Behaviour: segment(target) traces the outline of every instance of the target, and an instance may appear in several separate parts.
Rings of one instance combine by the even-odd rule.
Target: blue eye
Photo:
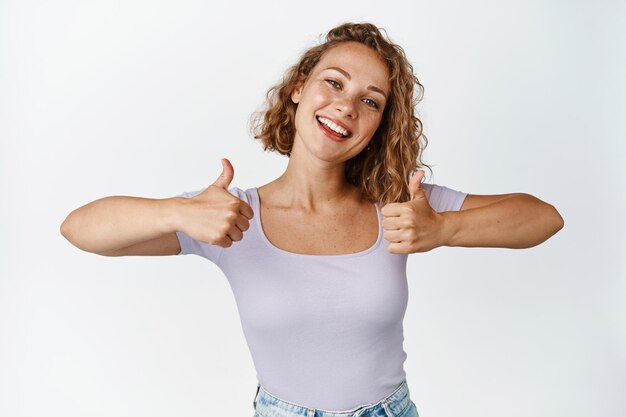
[[[363,100],[370,107],[378,109],[379,107],[377,103],[373,100],[368,98]],[[331,85],[336,88],[340,88],[341,86],[342,85],[338,82],[332,79],[325,79],[325,81]]]
[[[372,107],[377,108],[379,107],[377,103],[371,99],[365,99],[365,101],[367,101],[371,102],[371,104],[367,104]]]

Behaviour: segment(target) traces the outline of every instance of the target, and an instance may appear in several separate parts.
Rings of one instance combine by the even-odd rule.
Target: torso
[[[316,255],[336,255],[357,253],[368,249],[376,243],[379,232],[379,224],[376,206],[368,201],[351,202],[345,207],[340,207],[325,214],[316,214],[304,213],[285,207],[281,207],[272,203],[271,195],[263,186],[258,188],[261,209],[260,218],[263,231],[270,242],[278,248],[292,253]]]

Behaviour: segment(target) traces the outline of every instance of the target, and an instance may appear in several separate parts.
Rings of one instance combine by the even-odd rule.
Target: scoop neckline
[[[261,238],[269,248],[278,253],[287,256],[309,258],[324,259],[338,259],[363,256],[377,249],[381,243],[383,234],[382,229],[382,223],[380,209],[378,202],[373,203],[376,210],[378,226],[378,235],[377,239],[372,246],[359,252],[342,254],[330,255],[307,254],[291,252],[275,246],[268,238],[264,232],[261,220],[260,199],[257,186],[252,188],[253,204],[254,211],[257,215],[254,216],[254,220],[259,234]]]

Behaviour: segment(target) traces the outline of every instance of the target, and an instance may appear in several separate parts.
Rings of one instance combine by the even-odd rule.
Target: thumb
[[[425,174],[423,170],[419,170],[414,172],[410,178],[409,183],[410,200],[413,200],[416,196],[422,189],[421,183],[422,185],[422,180]]]
[[[214,185],[224,189],[224,190],[228,190],[229,185],[233,178],[234,174],[234,170],[229,160],[225,158],[221,159],[223,169],[221,174],[212,185]]]

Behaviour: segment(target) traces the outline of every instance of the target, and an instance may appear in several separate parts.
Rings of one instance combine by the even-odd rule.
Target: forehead
[[[373,83],[386,91],[389,91],[389,80],[390,76],[388,66],[378,53],[365,45],[357,42],[344,42],[326,51],[316,66],[315,71],[320,72],[329,67],[339,67],[347,71],[353,79],[356,78]]]

